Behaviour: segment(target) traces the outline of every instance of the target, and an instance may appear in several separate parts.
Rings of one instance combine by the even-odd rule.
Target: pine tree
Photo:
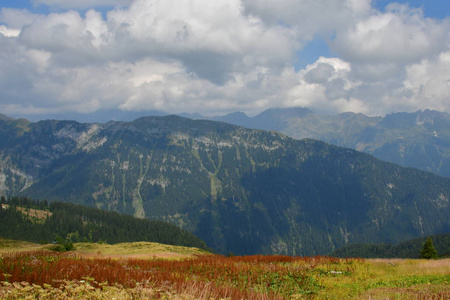
[[[431,238],[429,237],[425,243],[422,250],[420,252],[420,258],[429,259],[436,259],[437,257],[437,252],[433,244],[433,242]]]

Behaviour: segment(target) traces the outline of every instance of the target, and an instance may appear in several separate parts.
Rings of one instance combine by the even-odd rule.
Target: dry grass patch
[[[211,253],[204,250],[192,247],[175,246],[149,242],[135,242],[131,243],[122,243],[110,245],[108,244],[86,243],[75,243],[75,253],[88,257],[100,257],[123,258],[135,258],[150,259],[154,258],[173,259],[184,259],[192,257],[195,255],[206,255]]]
[[[48,248],[48,245],[45,245],[28,242],[8,239],[0,238],[0,253],[16,252],[25,251],[36,251],[43,250]]]

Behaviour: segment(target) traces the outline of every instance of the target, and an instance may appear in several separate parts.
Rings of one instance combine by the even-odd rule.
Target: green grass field
[[[320,299],[342,299],[346,298],[361,299],[450,299],[450,259],[435,260],[391,259],[368,259],[360,261],[356,261],[353,265],[351,273],[347,276],[339,274],[322,277],[322,283],[325,288],[319,293]]]

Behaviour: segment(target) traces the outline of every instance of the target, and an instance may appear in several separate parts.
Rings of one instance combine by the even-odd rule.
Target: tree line
[[[63,239],[66,243],[87,242],[105,242],[111,244],[126,242],[146,241],[174,245],[193,247],[210,250],[202,240],[187,231],[169,223],[157,220],[140,219],[127,215],[85,206],[62,202],[51,202],[34,200],[27,197],[1,197],[0,202],[2,206],[0,210],[0,237],[42,243],[56,242],[60,243]],[[40,211],[40,217],[37,216],[36,210]]]
[[[390,244],[354,244],[343,247],[334,251],[329,255],[336,257],[349,257],[372,258],[439,258],[450,257],[450,233],[446,233],[444,234],[439,234],[405,241],[396,245]]]

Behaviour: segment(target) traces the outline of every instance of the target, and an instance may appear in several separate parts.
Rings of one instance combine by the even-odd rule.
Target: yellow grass
[[[48,245],[45,245],[37,244],[29,242],[6,239],[0,238],[0,253],[12,252],[23,251],[36,251],[41,250],[48,249]]]
[[[150,259],[182,259],[189,258],[195,255],[201,255],[210,254],[209,252],[197,248],[177,246],[148,242],[135,242],[131,243],[123,243],[111,245],[107,244],[89,243],[74,243],[75,248],[73,252],[78,255],[87,257],[135,258]],[[45,245],[22,241],[0,238],[0,253],[27,251],[50,250],[55,247],[54,243]]]
[[[131,243],[122,243],[111,245],[107,244],[87,243],[75,243],[75,253],[89,256],[93,256],[133,258],[155,258],[178,259],[188,258],[194,255],[201,255],[210,254],[207,251],[192,247],[187,247],[168,245],[149,242],[135,242]]]

